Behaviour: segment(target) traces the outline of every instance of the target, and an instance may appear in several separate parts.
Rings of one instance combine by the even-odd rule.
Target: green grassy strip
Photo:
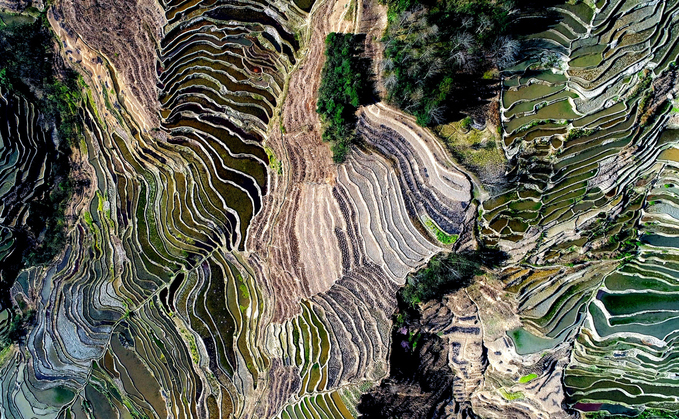
[[[532,373],[527,375],[526,375],[519,378],[519,383],[523,384],[526,383],[527,383],[538,377],[537,374]]]
[[[519,400],[524,398],[525,397],[523,393],[521,392],[509,392],[503,388],[498,389],[498,390],[503,397],[504,398],[509,401]]]
[[[439,228],[432,220],[427,217],[424,217],[424,223],[427,228],[435,235],[438,241],[446,245],[450,245],[455,243],[459,237],[457,234],[448,234]]]

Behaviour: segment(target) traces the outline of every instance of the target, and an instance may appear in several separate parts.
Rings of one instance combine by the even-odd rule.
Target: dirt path
[[[287,93],[280,110],[280,126],[273,129],[267,144],[283,164],[283,173],[272,177],[270,192],[265,199],[262,212],[253,220],[248,241],[248,249],[251,257],[263,261],[270,296],[273,300],[273,321],[280,321],[299,312],[298,300],[321,290],[312,284],[301,258],[300,246],[307,244],[325,253],[325,260],[341,259],[339,254],[333,253],[332,247],[322,243],[299,243],[298,233],[301,225],[315,237],[326,237],[335,224],[326,217],[334,211],[331,206],[316,210],[308,207],[315,202],[329,204],[332,200],[331,192],[337,175],[337,168],[333,163],[329,147],[321,141],[321,124],[315,111],[317,90],[320,83],[320,74],[324,62],[325,38],[331,31],[350,31],[353,23],[342,18],[350,0],[342,0],[337,2],[323,1],[316,4],[309,18],[310,25],[307,29],[308,48],[301,53],[303,57],[291,77]],[[320,218],[323,222],[318,225],[310,225],[307,215],[325,212]],[[304,214],[299,214],[302,206]],[[337,273],[336,267],[331,272]]]

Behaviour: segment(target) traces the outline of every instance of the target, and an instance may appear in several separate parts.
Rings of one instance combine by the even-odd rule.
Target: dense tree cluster
[[[362,56],[365,35],[330,33],[326,39],[326,61],[323,69],[317,105],[317,111],[321,116],[325,125],[322,139],[331,143],[334,161],[340,163],[345,160],[350,144],[356,141],[355,127],[356,123],[355,113],[359,106],[365,104],[371,99],[373,86],[371,81],[369,60]]]
[[[509,24],[512,18],[514,3],[508,0],[388,0],[388,27],[383,40],[385,46],[383,66],[384,82],[388,95],[386,99],[416,116],[421,125],[443,124],[457,110],[477,100],[483,84],[481,74],[490,68],[507,66],[515,60],[519,47],[518,42],[508,35]]]
[[[468,251],[457,253],[440,254],[432,258],[426,267],[411,275],[407,279],[406,285],[401,289],[400,296],[403,302],[412,307],[419,303],[423,303],[433,299],[441,298],[446,294],[468,286],[476,275],[483,272],[481,267],[495,267],[507,259],[507,255],[503,252],[497,250],[484,248],[475,252]]]

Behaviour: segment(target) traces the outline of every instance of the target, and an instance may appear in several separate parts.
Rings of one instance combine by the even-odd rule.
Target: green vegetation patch
[[[571,130],[568,134],[565,139],[566,142],[572,141],[586,136],[592,135],[596,130],[594,129],[580,129],[576,128]]]
[[[34,321],[35,317],[35,310],[31,309],[24,310],[10,310],[11,319],[5,329],[1,331],[0,336],[0,351],[3,351],[14,343],[22,341],[26,334],[26,327]]]
[[[533,373],[520,377],[518,381],[522,384],[527,383],[533,380],[538,377],[537,374]]]
[[[345,160],[351,144],[357,141],[356,128],[356,112],[359,106],[367,104],[372,95],[373,91],[369,60],[363,57],[365,35],[344,34],[332,32],[326,37],[326,61],[323,69],[317,105],[317,111],[325,125],[323,135],[323,140],[331,143],[334,161],[339,164]]]
[[[271,148],[267,147],[265,147],[265,151],[269,159],[269,165],[272,170],[280,175],[282,175],[282,164],[280,160],[278,160],[274,152]]]
[[[423,220],[425,227],[436,236],[437,240],[442,243],[448,245],[454,244],[457,240],[459,236],[456,234],[448,234],[442,230],[429,218],[425,216]]]
[[[499,137],[492,129],[476,130],[467,125],[468,117],[459,122],[453,122],[437,127],[436,131],[442,139],[448,150],[457,162],[476,175],[486,186],[497,187],[504,183],[507,160],[499,144]]]
[[[4,366],[7,361],[9,360],[13,353],[11,345],[9,345],[0,350],[0,367]]]
[[[523,393],[521,392],[509,392],[503,388],[498,389],[498,390],[503,397],[504,398],[509,401],[519,400],[524,398],[525,397]]]
[[[34,21],[0,28],[0,63],[0,84],[5,90],[23,96],[30,101],[39,105],[40,111],[50,122],[54,122],[60,134],[61,139],[70,144],[78,137],[78,110],[82,100],[82,80],[75,71],[63,67],[55,68],[56,54],[54,46],[56,41],[51,32],[46,18],[44,14]]]

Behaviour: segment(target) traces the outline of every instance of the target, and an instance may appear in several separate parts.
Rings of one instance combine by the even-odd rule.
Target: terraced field
[[[3,331],[9,327],[12,316],[8,289],[21,268],[22,254],[28,245],[27,228],[27,220],[31,215],[31,204],[37,200],[41,199],[50,186],[45,183],[49,178],[52,162],[53,147],[50,148],[51,130],[43,128],[39,122],[41,114],[34,104],[0,88],[0,245],[0,283],[3,289],[0,301],[0,316],[3,320],[0,327]]]
[[[483,241],[509,250],[516,264],[502,273],[508,291],[516,296],[522,327],[507,331],[518,354],[525,358],[574,345],[568,364],[552,374],[563,375],[566,405],[577,410],[632,414],[646,408],[677,410],[675,395],[676,376],[657,367],[671,361],[673,336],[671,295],[673,273],[671,258],[671,208],[671,180],[675,164],[668,160],[677,141],[674,132],[664,130],[671,118],[671,102],[676,92],[674,62],[679,51],[675,47],[679,34],[674,18],[678,2],[601,1],[590,7],[586,2],[556,7],[563,19],[545,32],[530,36],[527,42],[528,58],[505,72],[501,107],[504,151],[512,160],[512,188],[484,202],[480,210]]]
[[[641,242],[639,255],[604,277],[595,297],[588,303],[583,328],[575,343],[572,362],[567,371],[564,382],[577,408],[583,409],[592,403],[637,405],[674,410],[679,409],[675,388],[678,384],[678,378],[672,367],[675,355],[674,338],[676,331],[674,303],[677,271],[674,259],[675,248],[673,242],[677,229],[675,221],[677,197],[674,188],[677,177],[676,149],[670,148],[659,157],[641,216],[639,233]]]
[[[50,263],[22,268],[0,310],[0,337],[12,328],[11,304],[36,313],[24,339],[0,351],[0,416],[15,418],[158,417],[357,418],[364,394],[376,388],[394,387],[393,411],[429,401],[441,404],[417,409],[453,417],[567,418],[594,410],[631,414],[647,409],[679,410],[675,359],[679,182],[679,145],[675,104],[679,1],[606,0],[564,3],[553,10],[561,17],[548,30],[522,38],[522,60],[501,72],[501,148],[509,162],[507,189],[493,197],[449,155],[442,140],[413,117],[379,100],[357,111],[357,141],[344,164],[334,165],[315,110],[326,36],[331,32],[367,33],[365,50],[378,70],[388,13],[376,0],[289,0],[80,2],[62,0],[44,13],[58,41],[60,58],[84,76],[84,100],[78,115],[83,134],[73,145],[72,165],[89,183],[70,200],[66,214],[67,243]],[[52,132],[33,104],[0,90],[0,276],[19,245],[15,229],[29,217],[30,204],[45,192]],[[408,277],[440,252],[477,249],[482,246],[505,250],[511,259],[499,269],[484,268],[471,286],[417,307],[422,315],[410,329],[393,327],[398,293]],[[419,380],[392,380],[393,345],[422,354],[422,374],[433,373],[440,388],[404,391]],[[418,335],[431,336],[417,349]]]
[[[292,30],[293,21],[301,22],[302,12],[289,7],[285,13],[264,3],[246,2],[239,4],[198,3],[177,1],[163,4],[167,21],[164,31],[158,65],[162,126],[172,138],[170,142],[181,146],[195,156],[195,161],[214,166],[204,168],[203,173],[217,172],[210,188],[219,196],[228,197],[228,203],[220,209],[230,224],[223,227],[232,246],[243,248],[249,222],[261,207],[262,194],[266,194],[268,157],[261,144],[283,89],[287,72],[296,62],[295,55],[300,45]],[[216,201],[210,195],[202,197],[201,201]]]
[[[407,275],[447,245],[437,241],[436,231],[423,228],[422,219],[449,235],[466,234],[471,184],[449,161],[432,136],[401,114],[383,107],[367,110],[364,136],[407,129],[401,141],[398,162],[407,173],[394,175],[391,162],[378,153],[356,149],[345,166],[333,165],[326,147],[319,140],[317,117],[308,111],[316,93],[306,85],[317,82],[324,36],[332,30],[380,31],[373,11],[363,12],[363,4],[346,20],[348,3],[321,2],[315,5],[197,2],[161,3],[165,15],[161,26],[147,30],[159,45],[155,67],[158,103],[149,105],[147,74],[132,72],[130,63],[105,53],[115,48],[119,38],[108,39],[89,33],[102,17],[94,12],[77,19],[79,5],[67,3],[49,13],[50,21],[64,45],[64,57],[84,74],[91,91],[81,114],[84,130],[80,151],[92,184],[73,205],[78,216],[69,227],[69,243],[53,264],[24,271],[12,289],[12,299],[25,301],[38,311],[23,351],[13,350],[2,366],[2,413],[11,417],[230,417],[353,417],[361,385],[377,382],[388,373],[391,316],[396,303],[396,291]],[[146,11],[141,25],[160,24],[150,3],[133,6]],[[137,38],[133,47],[145,51],[148,40]],[[315,150],[321,158],[308,159],[309,150]],[[116,13],[125,13],[132,5],[121,5]],[[133,88],[127,86],[132,78],[140,82]]]
[[[508,70],[502,102],[504,145],[507,155],[517,159],[512,171],[518,187],[484,203],[482,210],[484,231],[490,243],[517,242],[525,238],[541,238],[543,250],[558,241],[567,249],[571,245],[583,247],[587,240],[579,231],[601,212],[611,213],[629,184],[649,167],[663,148],[659,138],[669,110],[665,97],[673,87],[672,69],[663,72],[677,55],[664,50],[677,35],[673,25],[658,23],[670,21],[676,7],[673,2],[647,3],[605,2],[597,13],[584,3],[574,6],[565,5],[560,10],[564,20],[545,33],[533,35],[531,44],[536,51],[535,56]],[[555,248],[534,257],[540,260],[554,260],[558,254]],[[648,94],[649,82],[653,84],[652,101]]]

